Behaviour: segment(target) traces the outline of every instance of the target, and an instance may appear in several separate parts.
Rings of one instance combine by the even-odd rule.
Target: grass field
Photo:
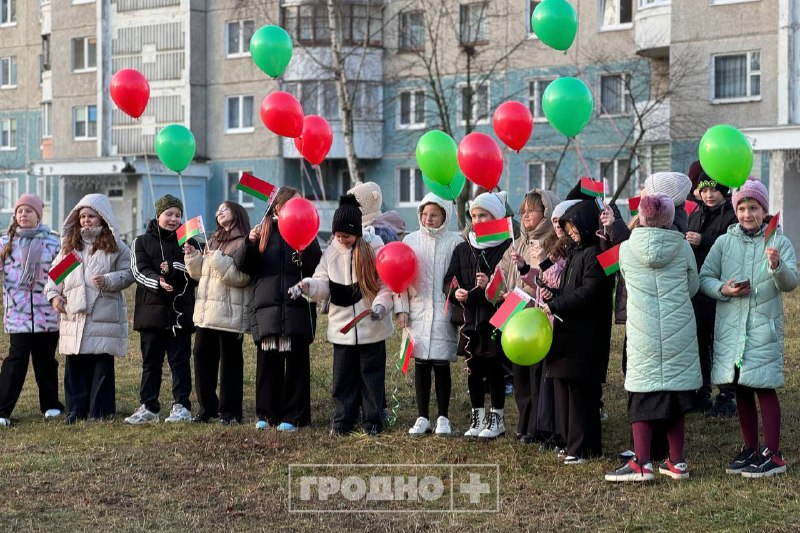
[[[687,421],[687,454],[692,478],[679,483],[663,477],[646,486],[605,483],[601,475],[618,464],[615,453],[629,446],[620,365],[622,330],[615,327],[609,378],[604,394],[610,417],[603,427],[606,458],[578,466],[564,467],[553,454],[505,437],[491,443],[467,441],[459,437],[412,439],[405,433],[416,417],[411,374],[404,382],[393,367],[387,370],[387,383],[398,382],[399,422],[376,439],[361,435],[338,438],[328,437],[331,402],[331,347],[324,342],[324,323],[312,352],[313,427],[291,435],[254,430],[254,346],[246,337],[245,423],[237,428],[202,424],[127,426],[121,420],[137,407],[140,360],[137,334],[131,334],[129,356],[117,361],[117,420],[69,425],[43,420],[38,412],[35,381],[30,373],[11,428],[0,430],[0,529],[8,531],[157,530],[348,530],[371,531],[469,529],[562,531],[575,529],[598,530],[769,531],[800,530],[800,381],[798,357],[800,353],[800,293],[786,298],[786,388],[780,392],[783,410],[782,449],[791,469],[783,476],[753,481],[725,474],[723,466],[736,453],[740,437],[736,420],[709,420],[694,414]],[[288,465],[297,463],[468,464],[484,463],[499,464],[499,512],[478,514],[438,513],[389,513],[301,514],[288,512]],[[467,428],[469,408],[462,360],[452,366],[454,387],[450,415],[457,436]],[[512,399],[508,399],[506,413],[510,434],[517,420]],[[166,364],[161,404],[170,405],[170,384]],[[390,361],[400,345],[397,336],[388,345]],[[1,336],[0,353],[7,352],[7,336]]]

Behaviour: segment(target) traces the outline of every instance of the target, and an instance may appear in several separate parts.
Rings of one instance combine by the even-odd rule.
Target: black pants
[[[173,403],[180,404],[187,409],[191,410],[191,405],[189,397],[191,390],[191,371],[190,367],[191,351],[191,333],[185,333],[180,329],[176,335],[169,329],[153,331],[140,331],[140,344],[143,358],[142,367],[142,376],[140,388],[140,401],[150,411],[156,413],[160,411],[159,397],[162,377],[162,371],[164,360],[166,354],[171,373],[172,383]]]
[[[338,432],[348,432],[354,429],[357,422],[359,404],[362,410],[364,429],[370,431],[381,432],[383,427],[382,405],[385,393],[385,367],[386,361],[385,341],[351,346],[334,344],[333,379],[332,393],[334,405],[334,414],[331,428]]]
[[[116,414],[115,393],[115,379],[114,356],[107,354],[72,354],[65,356],[65,366],[64,389],[68,412],[76,414],[78,418],[83,419],[90,417],[94,419],[99,419]]]
[[[539,403],[539,395],[544,363],[542,362],[529,366],[513,365],[514,377],[514,396],[519,415],[517,431],[520,435],[534,436],[538,427]]]
[[[450,363],[446,361],[423,361],[415,359],[415,385],[416,399],[418,410],[418,416],[423,417],[430,420],[429,409],[431,390],[431,372],[435,373],[435,384],[437,400],[437,416],[448,417],[449,403],[452,385],[450,369]]]
[[[714,331],[715,320],[712,316],[711,320],[697,319],[697,332],[698,346],[703,384],[701,391],[701,397],[704,399],[710,399],[712,392],[711,377],[711,373],[713,361],[713,353]],[[719,386],[719,392],[720,396],[728,399],[733,400],[735,395],[735,387],[731,384]]]
[[[204,419],[218,417],[242,421],[243,379],[243,369],[242,334],[198,327],[195,332],[194,353],[194,368],[196,395],[199,406],[198,416]],[[216,393],[219,380],[219,397]]]
[[[8,356],[4,359],[0,368],[0,417],[9,418],[20,396],[27,373],[29,360],[32,360],[35,378],[39,389],[39,406],[42,413],[50,409],[64,410],[64,405],[58,400],[58,364],[55,358],[55,353],[59,336],[58,332],[41,332],[39,333],[15,333],[9,335],[10,344]]]
[[[261,419],[266,419],[271,425],[286,422],[299,427],[309,425],[311,417],[310,397],[310,362],[309,345],[298,338],[292,338],[292,350],[288,352],[280,352],[276,350],[265,351],[258,347],[256,365],[256,414]]]
[[[555,402],[559,418],[559,433],[565,438],[567,454],[582,458],[598,457],[602,452],[602,433],[600,417],[600,402],[602,387],[600,383],[592,383],[580,382],[568,379],[553,378]]]
[[[469,370],[468,382],[470,401],[472,409],[485,407],[484,386],[484,379],[488,380],[491,403],[491,407],[497,409],[503,409],[505,400],[505,373],[502,355],[492,357],[472,357],[467,360],[467,366]]]

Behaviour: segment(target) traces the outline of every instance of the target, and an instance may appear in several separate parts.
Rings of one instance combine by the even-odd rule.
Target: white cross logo
[[[469,494],[470,503],[479,504],[482,494],[487,494],[491,491],[489,483],[481,483],[479,474],[470,473],[470,483],[460,483],[460,492],[463,494]]]

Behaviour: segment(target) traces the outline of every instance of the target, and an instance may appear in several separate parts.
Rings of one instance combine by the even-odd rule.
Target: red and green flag
[[[498,265],[490,281],[485,290],[487,299],[495,306],[502,292],[506,291],[507,284],[502,270]]]
[[[687,215],[691,215],[693,212],[697,210],[699,206],[698,203],[691,200],[686,200],[684,204],[684,209],[687,214]]]
[[[766,228],[764,237],[765,241],[765,245],[768,245],[769,241],[772,237],[772,236],[776,234],[777,230],[779,224],[780,212],[777,212],[773,217],[768,224]]]
[[[51,268],[48,275],[57,285],[64,281],[69,274],[78,267],[81,263],[78,257],[75,253],[71,252],[65,256],[58,264]]]
[[[400,359],[401,369],[404,375],[407,375],[410,362],[413,354],[414,342],[407,328],[404,328],[401,342]]]
[[[186,241],[191,238],[199,235],[204,232],[204,228],[201,215],[188,220],[176,230],[176,236],[177,236],[179,245],[183,246]]]
[[[477,243],[484,243],[494,241],[499,241],[512,238],[513,232],[512,217],[504,218],[475,224],[473,229]]]
[[[597,259],[604,271],[606,275],[610,275],[618,271],[620,267],[619,264],[619,252],[621,244],[617,244],[617,245],[606,251],[598,255],[597,254]]]
[[[490,320],[490,324],[501,331],[503,331],[505,326],[511,318],[518,312],[525,308],[531,300],[531,296],[526,293],[520,288],[516,288],[507,295],[505,300]]]
[[[589,177],[581,177],[581,192],[584,194],[595,197],[600,197],[604,196],[604,184],[600,181],[596,181]]]
[[[357,325],[357,323],[364,319],[371,314],[372,310],[368,307],[356,316],[344,326],[340,329],[340,333],[345,334],[349,333],[350,330]]]
[[[271,203],[279,188],[249,173],[243,172],[240,178],[239,182],[236,186],[237,189],[268,203]]]
[[[631,217],[638,214],[639,207],[641,199],[642,198],[638,196],[628,198],[628,203]]]

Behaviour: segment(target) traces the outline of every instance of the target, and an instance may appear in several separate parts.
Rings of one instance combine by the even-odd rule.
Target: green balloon
[[[425,184],[431,191],[442,199],[454,201],[460,194],[466,182],[466,178],[459,168],[449,185],[442,185],[437,182],[432,180],[423,173],[423,180]]]
[[[258,29],[253,35],[250,41],[250,52],[253,60],[258,67],[270,77],[275,78],[282,74],[291,60],[293,52],[293,47],[291,38],[287,32],[279,26],[273,25],[265,25]]]
[[[419,168],[429,179],[443,186],[450,185],[458,169],[458,161],[457,156],[458,148],[451,136],[441,130],[433,130],[424,134],[418,142],[416,149],[416,157]]]
[[[540,308],[527,308],[515,314],[506,324],[501,335],[501,345],[507,357],[513,362],[522,366],[530,366],[539,362],[548,354],[552,343],[552,327],[545,313]]]
[[[581,80],[570,77],[561,77],[549,84],[542,95],[542,107],[547,120],[560,132],[568,137],[576,137],[590,121],[593,111],[593,99],[591,91]]]
[[[749,140],[735,127],[725,124],[710,127],[701,139],[699,147],[699,157],[700,163],[705,173],[718,182],[729,187],[741,187],[749,177],[753,162],[753,152]]]
[[[577,33],[578,20],[575,9],[565,0],[543,0],[534,10],[531,17],[531,23],[535,34],[543,43],[557,50],[566,51],[573,42]]]
[[[162,163],[168,168],[178,173],[182,172],[189,164],[192,160],[195,154],[196,146],[195,139],[191,131],[182,125],[173,124],[165,127],[160,130],[155,140],[155,149],[158,156]]]

